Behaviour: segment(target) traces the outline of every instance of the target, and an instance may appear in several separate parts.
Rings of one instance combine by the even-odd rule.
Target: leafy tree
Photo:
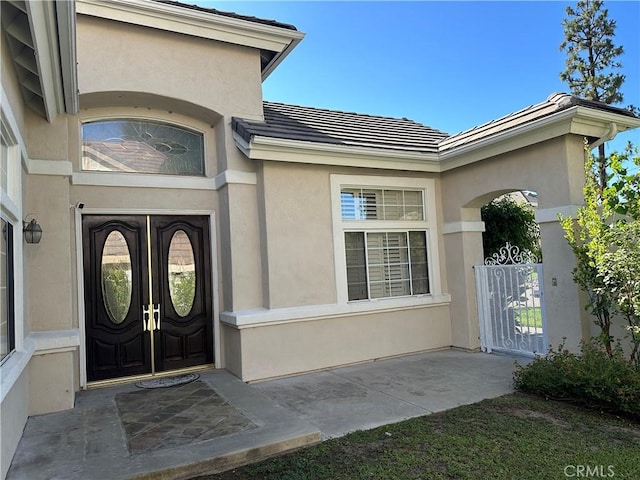
[[[617,60],[623,53],[623,47],[614,45],[613,38],[615,34],[616,22],[608,17],[608,10],[604,8],[602,0],[580,0],[575,7],[566,7],[567,18],[563,19],[564,39],[559,48],[566,53],[565,70],[560,73],[560,78],[568,83],[572,93],[583,98],[609,104],[614,104],[624,101],[621,89],[625,76],[617,71],[623,65]],[[600,145],[597,166],[599,179],[598,184],[602,190],[606,188],[607,166],[605,155],[605,146]]]
[[[622,154],[612,153],[610,163],[611,173],[608,180],[609,185],[603,193],[604,208],[612,212],[613,221],[610,225],[606,240],[606,249],[598,259],[598,265],[605,287],[614,301],[617,313],[621,315],[627,324],[632,348],[630,358],[640,369],[640,247],[640,175],[637,171],[640,166],[640,152],[630,144]],[[630,172],[629,165],[637,172]]]
[[[485,231],[483,237],[484,257],[489,257],[498,252],[507,242],[518,247],[520,251],[528,250],[540,259],[539,227],[535,220],[535,214],[531,206],[527,204],[520,204],[508,196],[504,196],[489,203],[481,208],[481,217],[485,225]]]
[[[575,224],[571,217],[561,218],[561,224],[565,232],[565,236],[576,258],[576,266],[573,271],[573,281],[587,294],[588,300],[586,308],[589,313],[596,317],[595,323],[601,329],[597,339],[606,347],[607,354],[612,355],[612,339],[611,332],[613,298],[604,286],[604,282],[598,271],[597,258],[604,254],[606,230],[606,222],[610,216],[610,209],[604,209],[598,181],[593,172],[594,159],[586,142],[585,151],[587,158],[585,165],[585,185],[583,191],[586,204],[578,210]]]
[[[567,239],[576,257],[577,265],[573,272],[574,281],[587,293],[589,300],[587,308],[596,318],[595,322],[601,329],[598,339],[605,345],[607,352],[611,355],[613,350],[610,330],[614,315],[618,314],[625,320],[631,343],[630,361],[640,367],[640,250],[637,246],[640,242],[640,175],[631,173],[625,165],[632,164],[640,168],[640,153],[629,145],[623,154],[611,154],[611,172],[607,179],[609,186],[601,191],[593,168],[594,160],[587,145],[585,171],[586,180],[584,189],[585,205],[579,209],[575,223],[571,218],[562,218],[562,225]]]

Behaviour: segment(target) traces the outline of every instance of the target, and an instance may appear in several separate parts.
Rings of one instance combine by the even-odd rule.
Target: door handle
[[[160,330],[160,304],[150,304],[142,307],[142,311],[143,331]]]
[[[158,303],[156,307],[155,303],[149,306],[152,308],[153,322],[153,328],[156,330],[160,330],[161,319],[160,314],[160,303]]]
[[[143,305],[142,310],[143,331],[150,331],[150,315],[149,306]]]

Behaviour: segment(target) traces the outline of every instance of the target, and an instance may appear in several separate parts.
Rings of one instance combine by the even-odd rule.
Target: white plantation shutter
[[[367,233],[367,250],[369,269],[369,281],[372,298],[409,295],[411,294],[410,286],[407,232],[387,232],[383,233]]]
[[[416,190],[397,190],[353,188],[341,188],[341,211],[343,220],[352,220],[417,221],[424,221],[424,209],[423,192]]]

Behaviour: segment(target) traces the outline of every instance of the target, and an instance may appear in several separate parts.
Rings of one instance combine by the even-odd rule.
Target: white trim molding
[[[229,184],[257,185],[257,176],[255,172],[246,172],[235,170],[226,170],[213,177],[204,177],[126,173],[100,172],[68,172],[62,168],[56,173],[50,164],[59,163],[68,163],[70,170],[71,162],[49,162],[49,172],[42,171],[28,172],[32,173],[58,175],[71,175],[71,184],[76,185],[140,188],[182,189],[195,190],[217,190]]]
[[[236,184],[257,185],[257,174],[254,172],[246,172],[228,169],[220,173],[214,178],[215,188],[217,190],[229,184]]]
[[[451,298],[449,294],[440,294],[438,295],[424,295],[408,297],[395,297],[366,301],[353,302],[341,305],[334,304],[291,307],[272,309],[260,308],[231,312],[227,311],[220,314],[220,321],[227,325],[238,329],[287,323],[292,323],[358,315],[372,314],[402,310],[449,305]]]
[[[215,178],[209,177],[195,177],[164,175],[157,175],[126,173],[92,172],[74,172],[71,177],[71,184],[76,185],[103,186],[116,187],[145,188],[185,189],[200,190],[216,190],[216,185]]]
[[[343,145],[338,145],[260,136],[254,136],[249,144],[241,136],[234,132],[233,136],[237,146],[249,159],[324,165],[347,166],[367,168],[381,168],[387,170],[395,170],[437,173],[441,170],[437,154],[429,154],[417,152],[409,152]]]
[[[72,169],[72,163],[65,160],[56,161],[58,160],[40,160],[30,159],[27,164],[27,174],[45,175],[71,176],[73,172]]]
[[[453,222],[444,224],[442,228],[442,232],[444,235],[457,233],[470,232],[485,232],[485,223],[481,221],[474,222],[466,221],[461,221],[459,222]]]
[[[538,209],[535,212],[535,219],[538,224],[544,223],[548,223],[559,222],[559,217],[567,218],[568,217],[576,218],[578,210],[581,206],[573,205],[567,205],[565,206],[554,207],[550,208]]]
[[[33,342],[34,346],[34,355],[40,355],[52,353],[56,353],[75,350],[80,344],[80,329],[76,329],[36,332],[31,332],[27,338]]]

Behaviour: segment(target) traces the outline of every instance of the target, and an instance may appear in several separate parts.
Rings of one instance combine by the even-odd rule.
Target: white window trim
[[[0,106],[0,126],[1,134],[9,147],[8,153],[12,155],[8,167],[8,181],[7,192],[0,187],[0,213],[4,219],[13,225],[13,239],[14,323],[13,327],[14,337],[14,350],[5,357],[0,368],[0,402],[4,399],[26,367],[31,355],[25,342],[24,325],[24,292],[23,243],[22,220],[23,216],[22,205],[22,171],[21,164],[26,163],[26,150],[14,114],[3,90],[1,90],[2,102]]]
[[[330,174],[334,247],[334,255],[336,278],[336,297],[338,305],[346,305],[363,304],[368,305],[367,309],[384,309],[401,298],[406,306],[431,304],[435,298],[441,298],[442,293],[439,256],[438,251],[438,238],[436,210],[435,180],[422,178],[375,176]],[[348,296],[345,244],[344,237],[344,231],[356,231],[378,229],[391,230],[426,230],[428,267],[429,271],[430,293],[405,297],[388,297],[376,299],[349,301]],[[343,221],[341,206],[341,187],[352,186],[369,188],[400,189],[418,189],[424,191],[425,211],[425,221]]]

